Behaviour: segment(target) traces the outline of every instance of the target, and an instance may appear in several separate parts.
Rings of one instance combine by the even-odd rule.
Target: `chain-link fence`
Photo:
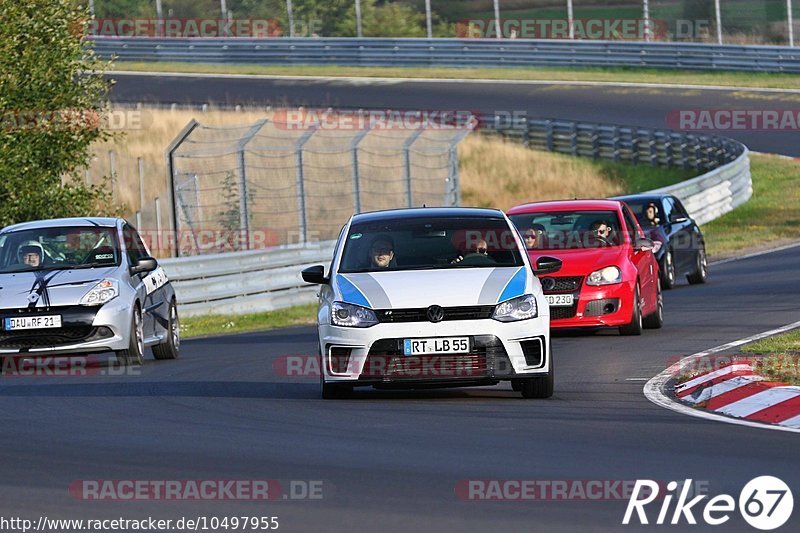
[[[335,239],[341,227],[352,213],[399,207],[460,205],[456,146],[471,130],[469,124],[431,127],[430,123],[416,128],[370,127],[370,123],[351,116],[335,125],[316,123],[301,127],[273,118],[238,127],[207,126],[192,120],[168,149],[167,159],[172,185],[174,248],[179,256],[258,249],[279,245]]]
[[[794,37],[800,29],[798,0],[597,0],[386,0],[377,3],[355,0],[326,5],[325,0],[299,2],[291,0],[276,0],[272,2],[189,2],[160,9],[160,3],[149,0],[130,0],[124,3],[96,0],[92,3],[96,18],[90,28],[92,34],[114,37],[340,37],[514,38],[579,39],[712,42],[730,44],[753,44],[794,45]]]

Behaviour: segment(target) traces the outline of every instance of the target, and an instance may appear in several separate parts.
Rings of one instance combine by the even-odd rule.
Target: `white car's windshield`
[[[339,270],[343,273],[457,268],[508,267],[524,265],[514,232],[505,219],[481,217],[440,217],[436,218],[403,218],[356,223],[352,224],[348,233]]]
[[[0,235],[0,273],[5,273],[74,268],[88,268],[102,266],[114,266],[120,264],[120,252],[115,228],[101,227],[50,227],[9,232]]]

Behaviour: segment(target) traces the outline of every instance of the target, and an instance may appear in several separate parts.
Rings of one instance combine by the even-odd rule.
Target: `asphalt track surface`
[[[4,377],[1,382],[0,507],[3,516],[80,518],[278,515],[285,531],[502,531],[579,531],[619,529],[627,502],[551,501],[497,502],[461,500],[454,491],[459,481],[471,479],[592,480],[703,480],[711,494],[738,494],[747,481],[759,475],[777,475],[794,488],[800,487],[796,434],[736,426],[682,415],[651,404],[642,394],[643,381],[674,362],[674,358],[799,320],[800,247],[712,267],[710,282],[703,286],[681,285],[665,294],[667,324],[640,337],[620,337],[612,332],[557,336],[552,340],[556,363],[556,393],[550,400],[524,400],[505,383],[494,387],[405,392],[359,390],[350,401],[322,401],[316,377],[288,377],[279,372],[281,356],[315,354],[315,328],[308,327],[185,341],[180,360],[157,362],[149,358],[136,376]],[[71,482],[90,479],[178,480],[191,479],[278,479],[286,491],[290,480],[322,480],[323,500],[262,502],[234,501],[79,501],[67,492]],[[736,514],[725,530],[745,530]]]
[[[667,114],[680,110],[780,110],[800,108],[800,94],[789,92],[754,92],[735,90],[666,88],[553,84],[442,82],[350,79],[334,80],[326,79],[226,78],[182,76],[147,76],[135,74],[115,74],[116,85],[111,94],[113,101],[131,103],[161,103],[237,105],[318,106],[357,108],[443,110],[470,110],[488,114],[499,112],[525,112],[531,117],[564,119],[659,128],[675,127],[668,124]],[[800,156],[797,129],[789,131],[751,131],[731,130],[718,133],[744,142],[751,150],[782,154],[796,157]]]
[[[712,495],[727,493],[737,498],[745,483],[758,475],[776,475],[789,484],[798,500],[797,436],[790,433],[736,426],[682,415],[650,403],[642,393],[643,382],[674,362],[675,358],[800,320],[800,246],[713,267],[708,285],[689,287],[685,282],[665,294],[666,326],[637,337],[621,337],[612,332],[556,335],[552,341],[556,359],[556,392],[550,400],[524,400],[505,383],[494,387],[404,392],[360,390],[348,401],[319,400],[317,377],[287,377],[279,371],[282,356],[315,354],[315,328],[306,327],[185,341],[179,361],[148,361],[131,375],[0,377],[0,516],[31,518],[158,518],[248,516],[278,516],[283,531],[576,531],[653,529],[620,525],[627,501],[462,501],[454,489],[463,480],[700,480]],[[77,480],[204,480],[276,479],[287,493],[290,480],[322,481],[322,499],[298,501],[83,501],[67,490]],[[725,530],[750,530],[735,511]],[[650,521],[655,520],[659,506],[648,507]],[[784,529],[797,528],[797,512]],[[94,371],[111,372],[102,362]]]

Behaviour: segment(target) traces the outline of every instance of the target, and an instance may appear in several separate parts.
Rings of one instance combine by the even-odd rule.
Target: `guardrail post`
[[[599,158],[599,131],[597,125],[593,123],[592,127],[591,140],[591,146],[592,158],[595,160]]]
[[[630,155],[631,161],[633,165],[638,165],[640,156],[639,151],[639,144],[638,129],[635,128],[631,128],[630,135]]]
[[[649,135],[648,145],[649,149],[650,164],[654,167],[658,166],[658,149],[655,132],[651,131]]]
[[[570,147],[571,155],[578,156],[578,130],[576,122],[572,122],[570,130]]]
[[[690,167],[690,164],[688,152],[688,136],[685,132],[681,136],[680,150],[681,156],[681,164],[683,169],[687,171]]]
[[[614,126],[612,130],[612,148],[613,150],[612,155],[613,161],[618,162],[620,161],[620,140],[619,127]]]
[[[420,128],[416,130],[405,140],[403,145],[404,159],[404,178],[406,190],[407,204],[408,208],[413,207],[413,200],[412,177],[411,169],[410,150],[411,147],[416,140],[425,130]]]
[[[553,124],[552,120],[545,120],[545,140],[547,149],[550,153],[554,151]]]
[[[668,133],[665,136],[664,144],[665,162],[667,167],[670,168],[674,166],[674,158],[672,138],[672,134]]]

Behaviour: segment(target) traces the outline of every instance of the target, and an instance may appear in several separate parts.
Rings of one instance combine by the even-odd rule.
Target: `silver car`
[[[151,256],[136,230],[124,220],[115,218],[67,218],[16,224],[0,229],[0,356],[36,356],[114,352],[120,365],[142,364],[145,347],[152,347],[155,359],[173,359],[178,356],[180,339],[175,293],[164,271]]]

